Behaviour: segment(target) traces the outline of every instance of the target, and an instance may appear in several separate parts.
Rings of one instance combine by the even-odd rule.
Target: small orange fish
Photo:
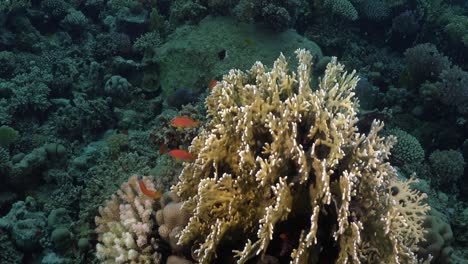
[[[143,181],[142,180],[138,180],[139,187],[143,194],[154,199],[156,199],[162,196],[163,195],[159,192],[157,191],[152,191],[147,189]]]
[[[159,149],[159,153],[160,155],[164,154],[167,150],[167,143],[166,145],[165,143],[161,145]]]
[[[172,157],[176,159],[177,161],[181,161],[194,160],[194,157],[188,152],[184,150],[179,149],[175,149],[168,152],[168,154]]]
[[[289,237],[287,233],[281,233],[279,236],[281,240],[286,241],[290,240],[289,239]]]
[[[215,86],[217,85],[219,81],[217,80],[212,80],[209,82],[209,86],[208,86],[210,91],[212,91]]]
[[[281,257],[289,255],[292,251],[294,247],[291,241],[288,233],[281,233],[279,236],[280,240],[281,238],[280,252],[279,254]]]
[[[197,127],[199,124],[199,122],[195,121],[192,119],[188,117],[181,116],[176,118],[171,121],[171,125],[174,127],[182,128],[186,128]]]

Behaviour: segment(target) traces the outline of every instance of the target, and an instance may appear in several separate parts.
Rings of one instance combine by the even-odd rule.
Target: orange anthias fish
[[[282,257],[283,256],[289,255],[292,251],[294,247],[291,241],[288,233],[281,233],[279,236],[280,240],[281,238],[280,254],[278,254]]]
[[[218,84],[219,81],[215,80],[211,80],[209,83],[209,87],[208,85],[210,91],[212,91],[214,87]]]
[[[152,191],[147,189],[143,181],[142,180],[138,180],[139,187],[143,194],[154,199],[156,199],[162,196],[162,194],[160,192],[156,191]]]
[[[181,128],[187,128],[196,127],[198,126],[200,122],[195,121],[192,119],[188,117],[181,116],[176,118],[171,121],[171,125],[174,127]]]
[[[188,152],[184,150],[179,149],[175,149],[168,152],[169,155],[174,158],[178,161],[183,161],[194,160],[194,157]]]
[[[159,153],[160,155],[164,154],[167,150],[167,143],[166,145],[165,143],[161,145],[159,149]]]

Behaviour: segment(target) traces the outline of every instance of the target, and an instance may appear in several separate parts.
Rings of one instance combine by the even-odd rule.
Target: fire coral
[[[374,120],[367,135],[358,133],[356,124],[358,103],[354,96],[354,89],[358,80],[355,72],[347,73],[334,57],[328,65],[324,75],[313,88],[311,77],[312,57],[310,52],[301,49],[296,51],[299,62],[296,73],[289,71],[286,59],[282,54],[270,70],[259,61],[247,72],[232,69],[220,82],[220,89],[214,89],[205,102],[211,121],[193,141],[190,150],[196,160],[185,165],[177,185],[172,188],[184,202],[183,206],[192,216],[180,235],[179,243],[194,249],[192,256],[198,263],[246,263],[266,256],[280,259],[282,263],[418,263],[416,252],[418,242],[423,239],[422,223],[429,208],[424,202],[425,195],[410,189],[406,182],[397,180],[395,169],[386,161],[396,138],[378,136],[384,124]],[[280,255],[281,235],[287,233],[291,249],[286,257]],[[395,186],[401,186],[398,193],[391,193]],[[400,203],[402,197],[406,197],[404,203]]]

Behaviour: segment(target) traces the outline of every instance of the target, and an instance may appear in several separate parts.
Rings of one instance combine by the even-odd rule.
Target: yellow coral
[[[384,138],[377,135],[384,125],[375,121],[367,135],[358,133],[356,124],[358,104],[353,94],[358,80],[354,72],[348,75],[334,57],[316,87],[312,88],[310,76],[312,57],[308,51],[297,50],[299,64],[296,72],[290,72],[285,57],[281,55],[270,70],[259,61],[247,72],[232,69],[214,89],[206,101],[207,110],[211,120],[200,134],[194,139],[190,150],[196,157],[195,161],[185,166],[174,189],[184,202],[183,208],[192,215],[179,237],[180,244],[194,244],[194,256],[199,263],[223,262],[233,251],[238,263],[244,263],[253,258],[267,254],[270,245],[280,243],[279,235],[286,225],[294,249],[289,252],[291,263],[312,263],[326,260],[330,263],[418,263],[413,251],[418,239],[412,241],[407,235],[410,230],[421,231],[420,217],[424,217],[426,211],[417,192],[401,189],[411,193],[410,205],[403,208],[392,200],[390,189],[397,174],[386,160],[395,141],[393,137]],[[412,218],[407,209],[419,211],[420,215]]]
[[[407,181],[403,181],[398,179],[391,180],[390,189],[391,199],[394,204],[400,220],[396,221],[393,230],[397,230],[399,231],[398,235],[400,240],[406,242],[404,243],[414,251],[418,250],[418,243],[424,240],[425,231],[421,228],[424,224],[425,218],[431,208],[423,202],[428,196],[425,194],[420,195],[417,191],[410,188],[410,185],[418,181],[413,177]]]

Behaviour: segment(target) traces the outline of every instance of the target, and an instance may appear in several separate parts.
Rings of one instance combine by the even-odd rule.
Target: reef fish
[[[186,128],[197,127],[199,124],[199,122],[195,121],[192,119],[191,118],[182,116],[183,117],[178,117],[172,120],[171,122],[171,126],[179,128]]]
[[[208,86],[210,91],[212,91],[215,86],[217,85],[219,81],[217,80],[212,80],[209,82],[209,86]]]
[[[156,191],[152,191],[147,189],[143,181],[142,180],[138,180],[139,187],[143,194],[154,199],[156,199],[162,196],[162,194],[160,192]]]
[[[188,152],[184,150],[179,149],[175,149],[168,152],[168,154],[172,157],[176,159],[177,161],[181,161],[194,160],[194,157]]]
[[[164,154],[167,150],[167,143],[166,145],[165,143],[161,145],[159,149],[159,153],[160,155]]]

